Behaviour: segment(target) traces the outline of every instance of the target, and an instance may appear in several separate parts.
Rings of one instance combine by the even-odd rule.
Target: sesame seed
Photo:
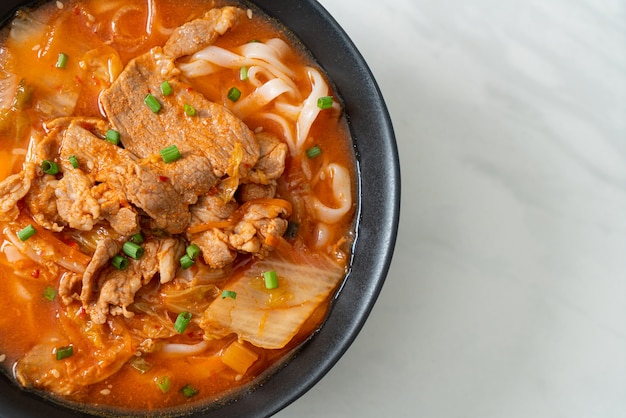
[[[1,354],[0,357],[0,362],[4,362],[6,358],[6,354]]]
[[[57,369],[53,369],[49,372],[56,378],[59,378],[60,377],[60,373]]]
[[[111,394],[111,390],[109,389],[104,389],[100,391],[101,394],[107,396],[105,395],[109,395]]]
[[[37,44],[33,46],[32,51],[37,51],[41,48],[40,44]]]
[[[252,19],[253,15],[253,11],[251,9],[247,9],[246,13],[248,18],[251,19]]]
[[[91,14],[87,14],[87,17],[90,22],[94,23],[96,20],[96,18]]]
[[[57,1],[56,4],[58,9],[63,9],[64,7],[64,6],[63,2],[59,1]]]

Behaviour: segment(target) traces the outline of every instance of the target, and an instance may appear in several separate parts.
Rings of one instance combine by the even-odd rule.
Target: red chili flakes
[[[169,181],[169,177],[160,175],[158,178],[160,182],[165,182]]]
[[[218,191],[217,187],[216,186],[212,186],[208,192],[209,197],[210,196],[214,196],[217,195]]]
[[[36,269],[31,272],[31,277],[35,278],[36,279],[40,277],[40,269]]]

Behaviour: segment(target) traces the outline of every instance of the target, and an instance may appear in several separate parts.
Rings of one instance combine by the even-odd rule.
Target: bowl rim
[[[286,364],[271,370],[268,378],[252,388],[229,399],[223,404],[216,404],[194,413],[194,417],[268,417],[287,407],[318,383],[340,359],[357,337],[371,312],[386,279],[394,252],[400,216],[400,168],[398,151],[391,119],[383,97],[375,78],[360,52],[344,30],[325,8],[315,0],[246,0],[242,2],[258,8],[292,32],[310,52],[327,74],[344,103],[356,155],[358,175],[358,201],[356,235],[351,270],[332,303],[331,308],[323,326],[296,351]],[[4,376],[0,380],[0,404],[5,415],[15,417],[27,417],[53,413],[57,417],[93,416],[84,412],[67,410],[31,392],[23,391]],[[3,1],[0,10],[1,23],[7,20],[18,7],[39,2],[30,0]]]

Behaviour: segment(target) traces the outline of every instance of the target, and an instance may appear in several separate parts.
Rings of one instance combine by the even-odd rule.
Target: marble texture
[[[555,417],[626,417],[626,2],[622,0],[398,0],[374,1],[320,0],[344,28],[370,65],[389,107],[399,146],[403,180],[401,224],[394,260],[385,287],[363,331],[340,361],[318,385],[275,417],[429,417],[532,418]]]

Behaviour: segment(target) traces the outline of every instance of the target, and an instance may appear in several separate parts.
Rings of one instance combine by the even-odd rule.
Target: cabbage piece
[[[71,305],[57,315],[62,325],[63,335],[52,335],[44,339],[17,362],[14,370],[17,381],[23,386],[44,389],[63,395],[69,395],[91,384],[104,380],[118,371],[134,354],[131,336],[119,318],[113,318],[105,324],[97,325],[87,319],[77,305]],[[73,353],[70,357],[60,360],[56,360],[55,351],[62,347],[70,345],[73,347]]]
[[[331,292],[335,290],[345,275],[345,266],[325,255],[310,255],[300,256],[276,250],[269,258],[256,262],[240,276],[223,288],[237,293],[235,298],[228,297],[215,299],[204,313],[200,325],[204,330],[206,339],[221,338],[235,332],[240,339],[262,348],[279,349],[287,345],[317,308],[327,300]],[[272,270],[277,271],[279,286],[275,289],[266,289],[262,273]]]

